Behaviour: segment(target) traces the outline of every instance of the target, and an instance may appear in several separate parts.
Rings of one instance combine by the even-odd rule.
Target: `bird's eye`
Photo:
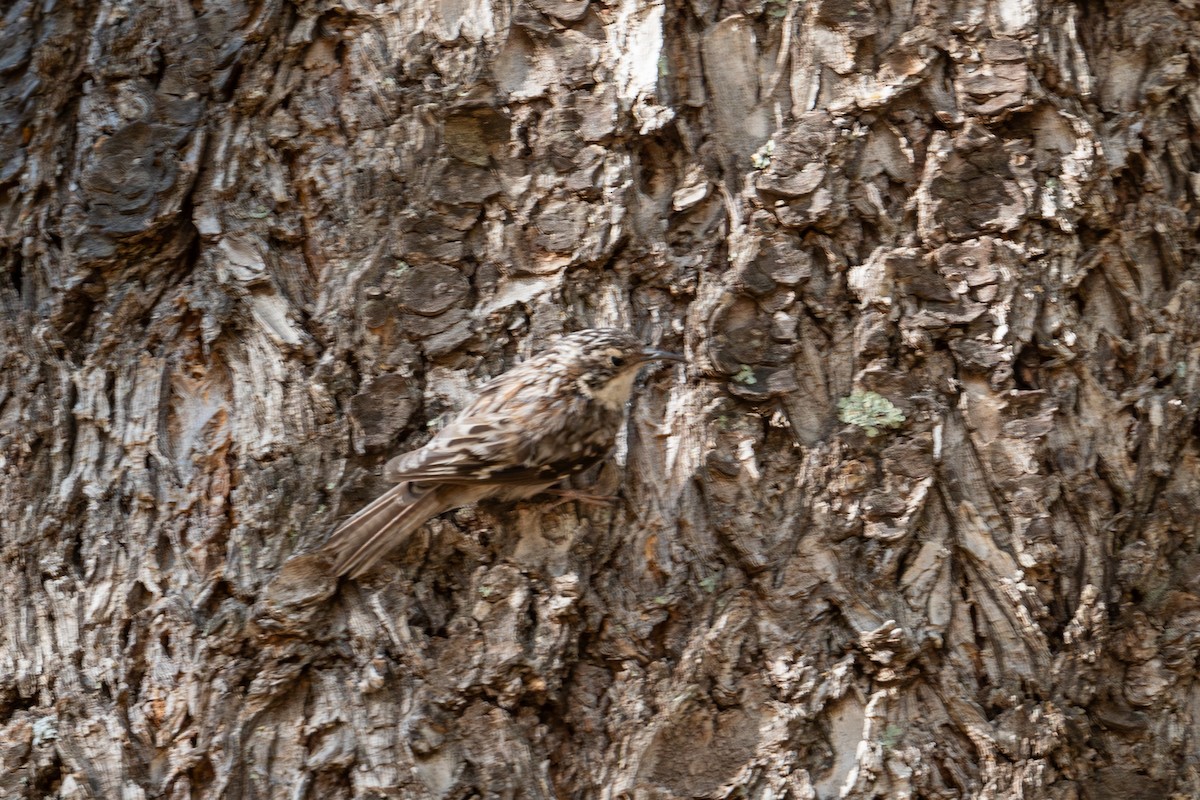
[[[619,356],[610,356],[610,362],[612,366],[617,367],[622,367],[626,363],[624,358]]]

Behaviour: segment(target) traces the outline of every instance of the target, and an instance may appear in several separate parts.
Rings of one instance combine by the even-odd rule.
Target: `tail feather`
[[[403,482],[392,488],[344,522],[333,533],[321,550],[334,557],[334,573],[356,578],[366,572],[375,562],[429,519],[447,509],[438,487],[419,489],[409,482]]]

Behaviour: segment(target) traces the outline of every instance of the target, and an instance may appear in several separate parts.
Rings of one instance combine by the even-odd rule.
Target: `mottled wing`
[[[400,480],[462,484],[481,482],[493,484],[542,484],[559,480],[583,470],[605,456],[608,448],[599,446],[580,449],[570,454],[555,454],[552,458],[543,460],[531,455],[538,448],[524,436],[507,430],[502,425],[492,430],[477,424],[469,433],[442,438],[413,453],[407,454],[388,465],[384,475],[390,480]]]
[[[395,481],[424,481],[458,484],[486,483],[507,485],[540,484],[557,481],[588,468],[608,453],[622,416],[593,408],[587,399],[572,391],[563,391],[560,379],[550,371],[536,372],[537,363],[527,363],[481,390],[479,398],[422,448],[395,458],[385,468],[385,478]]]

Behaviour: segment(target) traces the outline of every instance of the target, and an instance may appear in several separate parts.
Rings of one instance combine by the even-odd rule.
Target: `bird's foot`
[[[548,489],[545,493],[561,498],[549,506],[548,510],[553,510],[568,502],[578,502],[590,505],[613,507],[617,502],[617,497],[613,495],[599,495],[572,489]]]

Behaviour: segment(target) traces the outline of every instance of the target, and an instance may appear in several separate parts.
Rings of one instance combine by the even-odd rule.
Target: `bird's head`
[[[648,347],[628,332],[617,329],[588,329],[566,335],[552,346],[562,360],[569,365],[570,377],[577,381],[581,392],[610,407],[622,407],[630,398],[633,383],[641,366],[656,360],[684,361],[682,355]]]

